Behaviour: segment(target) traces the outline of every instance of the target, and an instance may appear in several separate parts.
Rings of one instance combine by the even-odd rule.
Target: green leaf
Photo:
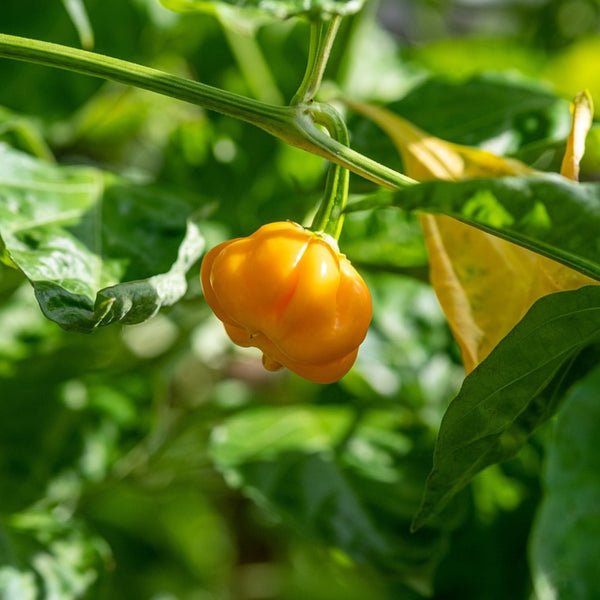
[[[547,461],[544,472],[545,496],[540,507],[531,536],[530,557],[536,596],[540,600],[575,600],[594,597],[600,588],[600,574],[597,567],[597,558],[600,554],[600,513],[597,508],[600,495],[600,457],[597,434],[600,426],[600,406],[598,399],[600,392],[600,369],[597,369],[572,389],[558,413],[547,442]]]
[[[232,418],[213,433],[212,454],[217,466],[231,484],[242,488],[246,494],[281,517],[305,536],[312,537],[326,546],[338,548],[356,561],[397,577],[407,585],[424,593],[430,592],[432,572],[443,554],[445,532],[456,525],[456,519],[450,517],[415,536],[409,533],[410,518],[418,503],[424,472],[418,466],[430,442],[430,436],[418,428],[398,429],[398,419],[393,414],[375,412],[359,417],[348,407],[288,407],[279,409],[267,408],[248,411]]]
[[[133,185],[97,169],[78,167],[62,167],[36,160],[0,144],[0,236],[4,245],[4,260],[18,267],[31,282],[44,314],[66,329],[86,332],[113,322],[138,323],[152,317],[161,307],[175,303],[187,290],[186,273],[203,252],[204,242],[189,204],[178,198],[146,187]]]
[[[293,17],[303,15],[313,18],[328,18],[333,15],[343,16],[353,14],[361,10],[365,0],[160,0],[165,7],[178,12],[198,11],[212,13],[229,21],[238,21],[242,18],[249,17],[258,22],[272,20],[283,20]]]
[[[569,385],[599,360],[597,348],[583,353],[586,348],[600,342],[600,286],[587,286],[579,290],[549,295],[538,300],[522,320],[496,348],[465,380],[461,389],[450,405],[442,421],[434,454],[433,467],[428,478],[421,507],[412,525],[416,530],[441,509],[454,494],[468,483],[473,476],[487,466],[510,458],[519,450],[533,430],[552,415]]]
[[[569,103],[545,90],[538,83],[499,74],[482,74],[465,81],[455,82],[440,78],[431,78],[412,89],[400,100],[385,105],[386,109],[402,117],[430,134],[450,142],[483,148],[498,155],[513,154],[524,148],[531,148],[527,156],[535,161],[545,154],[546,146],[539,146],[540,141],[557,140],[564,140],[568,134],[570,126]],[[354,148],[392,168],[400,169],[397,149],[380,128],[365,118],[353,116],[350,123]]]
[[[431,181],[408,187],[396,192],[382,192],[355,203],[348,208],[349,212],[393,205],[403,209],[447,215],[551,258],[596,279],[600,279],[600,242],[598,236],[600,229],[600,184],[591,183],[581,184],[572,182],[558,175],[549,174],[529,177],[506,177],[468,180],[459,182]]]
[[[340,248],[353,264],[361,270],[385,271],[412,274],[426,279],[427,253],[421,229],[415,215],[392,209],[347,215],[340,240]]]
[[[569,103],[550,93],[536,82],[522,80],[517,82],[509,76],[495,75],[479,75],[466,81],[452,82],[439,78],[429,79],[400,100],[386,107],[428,132],[445,140],[465,145],[483,147],[497,154],[509,154],[528,144],[542,139],[566,137],[570,127]]]

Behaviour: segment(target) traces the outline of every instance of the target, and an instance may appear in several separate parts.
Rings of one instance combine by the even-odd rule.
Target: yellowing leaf
[[[575,98],[572,105],[573,122],[570,134],[567,140],[565,155],[562,162],[561,169],[561,174],[570,179],[577,181],[579,178],[579,164],[585,151],[585,143],[587,134],[592,126],[593,114],[593,105],[591,97],[587,91],[581,91]]]
[[[430,279],[461,351],[466,372],[473,370],[514,327],[537,299],[552,292],[575,289],[598,282],[548,258],[443,215],[422,215],[420,219],[430,257]],[[533,170],[517,160],[500,157],[486,151],[451,143],[432,136],[395,114],[375,106],[349,102],[351,108],[372,120],[388,134],[400,152],[407,175],[419,180],[459,180],[480,177],[533,174]],[[593,112],[589,95],[585,94],[575,100],[573,129],[565,158],[565,175],[575,176],[583,151],[588,116]]]
[[[384,130],[396,146],[402,157],[407,175],[418,180],[462,180],[470,178],[510,175],[525,175],[535,173],[532,169],[518,160],[501,157],[487,151],[452,143],[430,135],[401,117],[385,109],[367,104],[347,101],[348,106],[357,112],[367,117]]]

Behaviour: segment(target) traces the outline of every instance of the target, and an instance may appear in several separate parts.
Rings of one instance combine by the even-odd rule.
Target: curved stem
[[[277,106],[264,103],[201,83],[179,77],[154,69],[126,61],[82,50],[41,41],[4,34],[0,34],[0,56],[64,69],[119,82],[192,103],[203,107],[253,124],[285,142],[336,163],[375,183],[392,189],[404,187],[417,182],[357,152],[333,139],[316,126],[309,112],[316,108],[305,104],[293,106]]]
[[[311,22],[309,54],[305,73],[302,81],[297,91],[291,101],[291,104],[298,104],[311,101],[314,97],[319,89],[334,41],[341,21],[341,17],[336,15],[331,18],[328,22],[319,21]]]
[[[344,218],[344,210],[347,203],[349,184],[349,170],[332,162],[329,169],[325,186],[325,194],[311,227],[312,231],[319,231],[325,233],[338,240],[342,229]],[[346,146],[350,143],[346,126],[340,115],[330,105],[319,105],[311,111],[315,123],[323,125],[334,139]]]

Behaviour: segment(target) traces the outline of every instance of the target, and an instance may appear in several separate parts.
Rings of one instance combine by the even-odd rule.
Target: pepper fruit
[[[334,238],[315,233],[293,222],[277,222],[262,226],[252,235],[223,242],[209,251],[203,260],[200,276],[206,301],[224,325],[229,337],[237,344],[244,347],[255,346],[263,352],[263,366],[269,370],[277,370],[284,366],[305,379],[318,383],[332,383],[345,375],[355,362],[359,346],[365,338],[372,315],[372,303],[368,287],[346,257],[340,253]]]

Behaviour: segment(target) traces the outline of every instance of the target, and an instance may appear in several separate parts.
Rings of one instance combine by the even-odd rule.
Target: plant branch
[[[61,45],[4,34],[0,34],[0,57],[15,59],[73,71],[114,81],[144,89],[198,105],[210,110],[253,124],[281,140],[338,164],[361,176],[378,184],[392,189],[405,187],[415,183],[415,181],[357,152],[333,139],[319,128],[311,119],[311,105],[277,106],[261,102],[204,84],[169,74],[162,71],[115,58]]]
[[[320,86],[329,57],[341,20],[341,16],[334,16],[327,22],[319,21],[311,23],[309,53],[306,70],[302,81],[290,104],[298,104],[312,101],[316,94]]]

